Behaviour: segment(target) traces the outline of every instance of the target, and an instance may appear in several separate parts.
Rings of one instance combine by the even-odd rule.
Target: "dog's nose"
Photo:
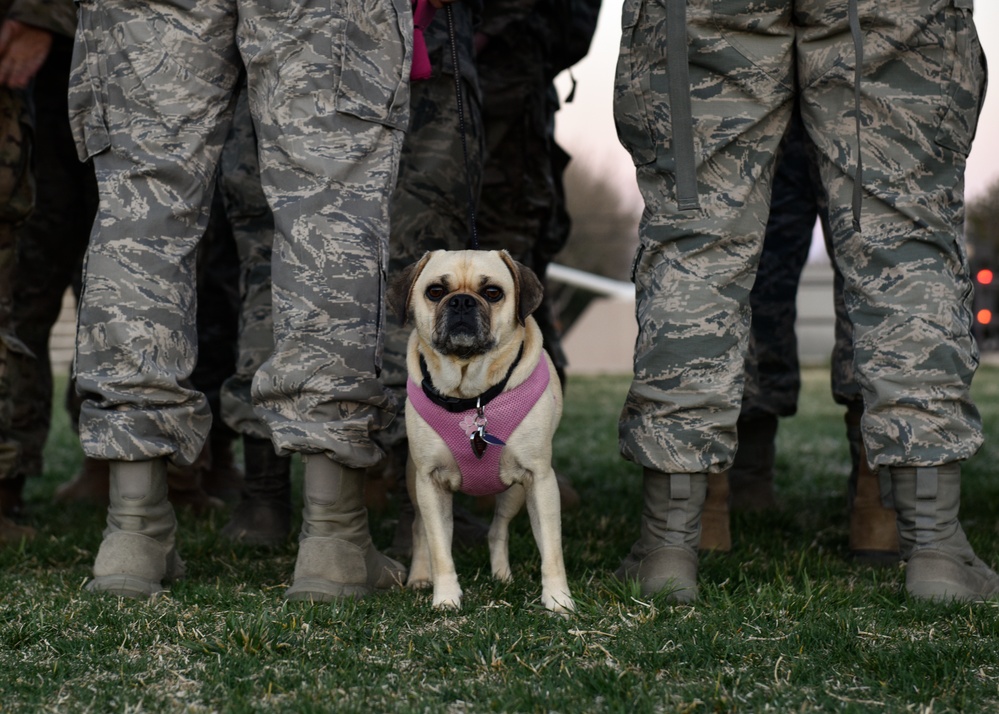
[[[476,306],[476,301],[472,296],[465,294],[459,294],[451,297],[448,303],[449,307],[454,310],[463,311],[473,310]]]

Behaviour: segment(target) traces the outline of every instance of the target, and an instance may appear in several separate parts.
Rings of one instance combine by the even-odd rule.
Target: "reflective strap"
[[[686,533],[688,528],[687,502],[691,496],[691,478],[689,474],[669,474],[670,500],[666,519],[667,531],[682,534]]]
[[[916,467],[915,472],[915,493],[916,497],[914,522],[915,528],[916,544],[920,545],[934,541],[933,533],[936,529],[937,523],[939,476],[937,467]]]
[[[855,51],[855,83],[854,90],[857,145],[857,164],[855,173],[852,203],[853,215],[853,228],[858,233],[862,232],[860,222],[863,189],[862,185],[863,171],[862,166],[861,143],[861,87],[863,56],[863,38],[861,32],[858,5],[858,0],[849,0],[849,23]]]
[[[699,209],[694,154],[693,124],[691,107],[686,22],[686,0],[669,0],[667,7],[667,60],[669,80],[669,97],[671,112],[672,143],[675,168],[677,206],[679,210],[694,210]]]

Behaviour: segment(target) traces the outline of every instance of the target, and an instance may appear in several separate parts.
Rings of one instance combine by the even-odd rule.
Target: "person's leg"
[[[645,468],[645,503],[640,536],[618,574],[641,581],[645,590],[658,590],[669,580],[689,595],[696,591],[696,557],[707,474],[728,470],[734,457],[749,328],[749,298],[768,214],[774,155],[791,115],[793,77],[789,4],[762,14],[748,3],[715,15],[713,3],[700,1],[687,4],[686,30],[687,50],[676,63],[677,41],[668,42],[675,20],[665,7],[627,3],[615,101],[618,132],[633,155],[646,207],[634,269],[639,328],[632,385],[619,424],[622,455]],[[673,100],[689,97],[693,107],[691,118],[682,117],[682,101],[669,102],[667,76],[679,77],[689,67],[689,86],[674,86]],[[718,36],[720,32],[755,48],[758,55],[748,59]],[[684,154],[683,122],[691,122],[695,152]],[[693,172],[695,196],[691,197],[686,182]]]
[[[73,46],[72,38],[55,36],[49,55],[35,78],[32,93],[35,109],[35,136],[40,137],[32,151],[36,181],[35,211],[18,231],[18,269],[13,277],[14,298],[13,317],[16,332],[33,353],[33,357],[13,357],[10,366],[12,375],[11,386],[14,405],[13,429],[22,448],[18,470],[29,479],[43,473],[43,451],[49,432],[53,399],[53,378],[49,352],[50,335],[60,313],[65,293],[79,274],[97,207],[97,186],[92,163],[78,160],[68,120],[67,93]]]
[[[295,32],[287,32],[286,3],[241,2],[237,37],[247,72],[250,111],[257,131],[262,186],[275,219],[272,269],[275,350],[254,376],[252,390],[257,413],[269,425],[278,453],[299,452],[306,456],[303,523],[294,581],[286,597],[319,600],[366,593],[404,580],[405,568],[378,553],[371,541],[363,501],[364,470],[384,456],[371,435],[392,419],[397,405],[378,380],[384,325],[383,295],[388,249],[388,200],[396,179],[402,132],[408,122],[408,48],[411,26],[390,0],[366,6],[363,15],[349,2],[295,16]]]
[[[15,335],[13,319],[13,277],[15,272],[17,241],[16,229],[30,213],[33,204],[34,190],[29,163],[31,135],[27,98],[25,93],[3,87],[0,91],[0,197],[0,545],[33,537],[33,529],[19,525],[7,518],[20,510],[23,475],[16,470],[21,446],[11,428],[13,417],[13,396],[10,386],[9,361],[14,354],[30,358],[28,347]]]
[[[831,385],[834,401],[846,407],[844,418],[851,461],[851,469],[847,486],[847,502],[849,522],[848,547],[851,557],[859,562],[879,566],[896,564],[899,557],[899,545],[895,510],[885,497],[877,469],[871,468],[861,434],[861,421],[864,410],[863,395],[854,370],[853,329],[843,297],[844,283],[843,275],[833,259],[834,280],[833,291],[835,322],[835,339],[831,359]],[[828,254],[834,256],[826,202],[820,211]]]
[[[855,368],[866,406],[860,425],[871,468],[889,470],[909,593],[916,597],[974,599],[999,595],[999,577],[977,557],[967,542],[957,516],[960,494],[959,462],[974,454],[982,442],[981,420],[968,391],[979,357],[971,333],[971,283],[962,235],[964,166],[977,121],[985,79],[984,60],[971,17],[970,3],[941,3],[930,0],[898,0],[888,13],[884,8],[861,16],[863,54],[860,102],[863,197],[858,231],[853,228],[852,201],[856,169],[855,77],[848,64],[828,64],[829,42],[835,42],[844,57],[854,54],[846,3],[814,2],[803,3],[817,30],[802,36],[799,49],[804,121],[819,150],[820,169],[830,198],[830,219],[836,261],[844,277],[844,299],[854,331]]]
[[[80,154],[94,159],[101,201],[87,253],[80,306],[76,361],[78,389],[86,396],[80,415],[80,439],[87,456],[110,461],[110,501],[107,526],[88,589],[138,597],[159,593],[163,582],[184,572],[174,544],[175,520],[166,493],[166,461],[188,466],[198,457],[209,430],[211,417],[204,395],[183,385],[197,358],[195,311],[195,254],[208,215],[219,152],[230,121],[232,89],[239,71],[232,39],[234,13],[230,0],[213,0],[198,3],[130,2],[83,3],[80,7],[77,49],[70,86],[71,115]]]

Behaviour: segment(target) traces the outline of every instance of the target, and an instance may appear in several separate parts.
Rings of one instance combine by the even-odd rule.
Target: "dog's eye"
[[[425,294],[427,298],[434,302],[440,301],[447,293],[446,289],[441,284],[433,284],[426,289]]]
[[[504,293],[501,288],[494,286],[488,286],[482,290],[482,295],[488,302],[497,302],[504,297]]]

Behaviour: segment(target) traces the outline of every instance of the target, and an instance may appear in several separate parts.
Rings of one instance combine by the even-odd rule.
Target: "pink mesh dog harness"
[[[476,432],[481,419],[477,422],[477,410],[474,408],[459,412],[451,412],[429,400],[420,385],[411,378],[407,382],[407,394],[409,403],[438,434],[451,451],[458,464],[462,479],[460,491],[471,496],[494,495],[509,488],[500,480],[499,467],[502,446],[491,446],[486,448],[480,459],[476,456],[470,442],[472,435]],[[483,407],[483,415],[487,421],[489,434],[505,442],[545,392],[550,376],[546,360],[541,359],[527,380],[513,389],[500,393]]]

